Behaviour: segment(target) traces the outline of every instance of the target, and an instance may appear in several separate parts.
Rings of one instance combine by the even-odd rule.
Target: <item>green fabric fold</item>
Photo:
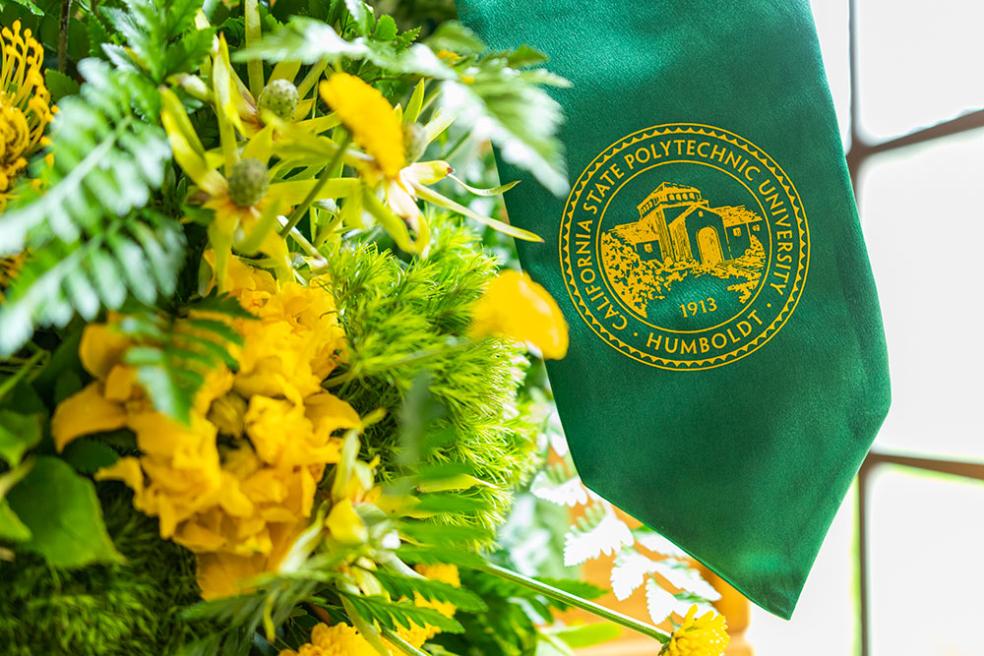
[[[890,396],[885,344],[877,300],[809,5],[803,0],[655,0],[637,3],[591,0],[458,0],[460,18],[496,50],[526,43],[549,54],[551,70],[573,81],[573,87],[554,92],[568,118],[562,133],[572,185],[570,196],[558,199],[514,167],[499,163],[503,180],[525,180],[505,198],[512,223],[544,236],[545,244],[519,243],[522,265],[556,297],[571,326],[570,355],[547,368],[578,472],[589,487],[676,543],[768,611],[789,618],[827,530],[888,409]]]

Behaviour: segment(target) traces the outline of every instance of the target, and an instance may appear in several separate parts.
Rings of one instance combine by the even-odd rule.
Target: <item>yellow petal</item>
[[[390,178],[396,177],[405,164],[403,132],[401,119],[381,93],[358,77],[344,73],[335,73],[327,80],[322,82],[319,88],[321,96],[351,133],[355,141],[370,155],[374,158],[383,174]]]
[[[325,440],[337,430],[355,428],[359,427],[361,423],[359,415],[350,404],[327,392],[323,392],[309,396],[305,400],[305,414],[314,426],[315,435],[321,440]]]
[[[107,400],[117,402],[123,402],[131,399],[140,389],[136,371],[131,367],[124,365],[116,365],[110,371],[106,378],[104,389],[104,395]]]
[[[222,553],[197,554],[196,576],[204,600],[210,600],[234,595],[249,591],[249,580],[265,571],[266,557],[260,555],[244,556]]]
[[[107,401],[102,394],[101,383],[93,382],[81,391],[63,401],[56,409],[51,421],[51,429],[56,448],[60,453],[68,443],[81,436],[121,428],[126,424],[127,414],[123,405]]]
[[[218,195],[224,186],[224,181],[217,171],[209,164],[203,147],[179,98],[170,89],[162,89],[161,93],[163,105],[161,119],[169,140],[175,159],[188,176],[203,190],[210,195]]]
[[[90,324],[84,329],[79,348],[79,354],[83,367],[96,378],[105,379],[111,369],[121,361],[124,353],[130,344],[127,338],[111,326],[106,324]]]
[[[113,464],[97,471],[95,475],[95,479],[100,481],[105,480],[117,480],[121,481],[134,491],[136,500],[139,501],[143,494],[144,486],[144,476],[138,460],[134,457],[122,457]]]
[[[343,499],[333,506],[326,521],[326,526],[334,539],[341,543],[355,545],[364,543],[368,538],[368,529],[349,499]]]
[[[509,338],[532,345],[547,359],[559,359],[565,357],[568,346],[568,327],[557,304],[546,290],[524,273],[512,270],[506,270],[490,283],[484,294],[475,305],[472,325],[469,332],[475,337],[496,336]]]

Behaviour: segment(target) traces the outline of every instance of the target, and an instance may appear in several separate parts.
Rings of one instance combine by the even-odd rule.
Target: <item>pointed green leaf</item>
[[[39,457],[28,475],[7,494],[12,509],[33,534],[23,548],[41,554],[51,566],[73,568],[99,562],[120,562],[123,558],[116,550],[104,526],[101,508],[92,482],[76,474],[68,464],[54,457]]]

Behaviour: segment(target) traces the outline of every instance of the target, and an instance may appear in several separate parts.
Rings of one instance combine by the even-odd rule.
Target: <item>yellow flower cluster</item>
[[[444,582],[456,587],[461,587],[459,572],[456,566],[443,564],[421,565],[416,566],[417,571],[428,579]],[[431,625],[419,626],[413,623],[410,628],[400,627],[396,634],[418,649],[429,639],[440,633],[440,629]],[[447,617],[453,617],[457,609],[452,603],[425,599],[420,593],[415,593],[414,603],[418,607],[429,608],[436,610]]]
[[[42,68],[44,49],[32,36],[30,29],[25,29],[22,34],[20,21],[15,21],[12,28],[4,27],[0,33],[0,53],[2,57],[0,68],[0,209],[4,207],[13,179],[27,166],[27,157],[42,144],[44,131],[53,116],[49,93],[45,85]]]
[[[130,343],[109,325],[89,325],[79,347],[83,365],[97,380],[58,406],[52,420],[53,437],[59,450],[80,435],[125,427],[134,431],[141,456],[123,458],[97,474],[98,479],[119,479],[134,490],[134,505],[145,514],[159,517],[161,534],[197,553],[199,584],[206,599],[242,592],[242,583],[257,574],[275,569],[301,531],[309,524],[316,488],[327,464],[339,462],[341,441],[336,432],[358,426],[361,420],[351,406],[321,389],[320,384],[338,362],[344,343],[332,295],[314,281],[307,287],[290,282],[278,287],[271,275],[233,259],[229,266],[232,294],[256,319],[235,321],[244,339],[235,373],[223,368],[212,370],[196,397],[189,426],[181,424],[154,410],[136,379],[135,370],[121,361]]]
[[[561,359],[566,355],[569,340],[567,324],[556,302],[544,288],[529,277],[526,273],[508,269],[502,271],[489,285],[482,296],[475,304],[470,332],[473,337],[498,336],[523,342],[536,348],[545,359]]]
[[[730,639],[727,630],[726,620],[723,615],[709,612],[700,617],[696,616],[698,606],[691,606],[681,625],[674,631],[669,642],[661,653],[665,656],[721,656],[727,648]]]
[[[302,646],[298,652],[290,649],[279,652],[279,656],[377,656],[377,651],[362,636],[355,627],[342,623],[331,626],[321,623],[314,627],[311,634],[311,642]]]
[[[322,82],[319,88],[321,96],[350,131],[356,143],[375,159],[386,178],[395,178],[406,164],[402,123],[399,116],[379,91],[359,78],[345,73],[335,73],[327,80]]]

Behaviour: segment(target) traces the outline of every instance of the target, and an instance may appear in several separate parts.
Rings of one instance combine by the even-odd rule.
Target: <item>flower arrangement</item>
[[[573,653],[554,610],[578,607],[653,637],[663,654],[719,654],[728,639],[722,618],[676,607],[677,630],[662,630],[596,605],[594,585],[522,575],[497,536],[519,491],[540,468],[549,399],[539,359],[564,357],[568,327],[546,290],[513,268],[509,239],[539,239],[504,220],[498,198],[513,185],[496,186],[488,143],[557,193],[564,188],[563,156],[555,136],[561,114],[544,87],[566,83],[542,69],[543,57],[530,48],[494,53],[453,19],[404,30],[393,16],[358,1],[229,3],[151,0],[63,3],[63,14],[27,0],[3,10],[0,141],[0,641],[11,654],[271,654],[300,655]],[[401,8],[400,23],[419,18]]]

